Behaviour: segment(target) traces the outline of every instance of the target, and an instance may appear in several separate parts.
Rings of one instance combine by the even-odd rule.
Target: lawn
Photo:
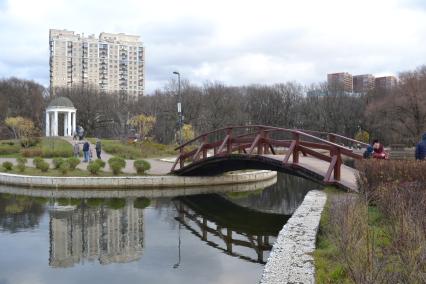
[[[19,140],[0,140],[0,157],[10,158],[27,157],[35,157],[40,156],[45,158],[58,157],[72,157],[72,145],[69,143],[59,138],[47,137],[43,137],[36,145],[26,148],[21,147]]]
[[[102,150],[109,154],[121,157],[125,159],[138,159],[160,157],[173,156],[177,156],[177,151],[174,151],[175,145],[166,145],[148,141],[142,142],[128,143],[117,140],[102,139],[101,142],[102,146]],[[92,143],[95,144],[96,140],[92,138],[87,139]]]

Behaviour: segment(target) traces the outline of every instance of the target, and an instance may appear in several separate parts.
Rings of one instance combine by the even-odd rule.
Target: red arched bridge
[[[249,125],[224,128],[205,133],[179,146],[179,154],[171,170],[173,174],[185,176],[209,176],[235,170],[254,169],[263,169],[279,171],[318,181],[324,184],[331,184],[352,190],[356,190],[356,170],[343,164],[343,156],[355,159],[363,159],[362,154],[354,152],[350,146],[367,146],[367,144],[338,134],[294,129],[289,129],[259,125]]]

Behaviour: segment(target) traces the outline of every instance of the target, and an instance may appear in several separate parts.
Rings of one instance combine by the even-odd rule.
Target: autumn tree
[[[129,118],[128,124],[136,128],[140,136],[140,140],[141,138],[142,142],[153,128],[157,119],[153,116],[149,116],[142,114],[134,116],[130,120]]]
[[[24,118],[20,116],[16,117],[9,117],[5,119],[5,124],[13,131],[15,138],[16,139],[20,139],[21,143],[23,147],[28,147],[34,143],[34,139],[37,135],[37,130],[33,123],[34,122],[29,119]]]
[[[183,141],[188,141],[194,139],[195,135],[194,131],[192,127],[192,125],[188,124],[184,124],[182,128],[182,135]]]

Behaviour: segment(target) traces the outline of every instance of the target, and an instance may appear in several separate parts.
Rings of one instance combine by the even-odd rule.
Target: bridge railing
[[[205,133],[177,147],[179,154],[172,168],[173,172],[179,164],[180,169],[184,167],[186,162],[196,162],[207,158],[210,156],[221,156],[236,153],[250,155],[273,155],[284,154],[282,161],[285,164],[290,164],[290,157],[292,157],[291,164],[298,165],[300,160],[298,155],[311,156],[323,161],[331,163],[324,178],[324,182],[331,182],[334,180],[340,180],[341,174],[342,156],[347,156],[356,159],[362,159],[361,155],[354,153],[352,149],[343,145],[338,144],[337,140],[343,141],[347,143],[354,143],[366,146],[367,144],[338,134],[313,131],[305,131],[297,129],[290,129],[260,125],[250,125],[246,126],[238,126],[226,127]],[[287,139],[277,139],[273,136],[287,137]],[[278,149],[286,149],[283,153],[279,153]]]

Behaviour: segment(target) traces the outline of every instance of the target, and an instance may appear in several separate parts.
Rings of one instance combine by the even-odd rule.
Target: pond
[[[33,189],[30,195],[17,195],[23,192],[19,187],[14,194],[8,187],[7,193],[0,193],[0,284],[13,283],[180,283],[258,283],[265,263],[278,233],[310,189],[318,188],[318,184],[296,177],[279,174],[276,184],[253,192],[210,194],[148,199],[144,197],[112,198],[96,198],[38,197]]]

